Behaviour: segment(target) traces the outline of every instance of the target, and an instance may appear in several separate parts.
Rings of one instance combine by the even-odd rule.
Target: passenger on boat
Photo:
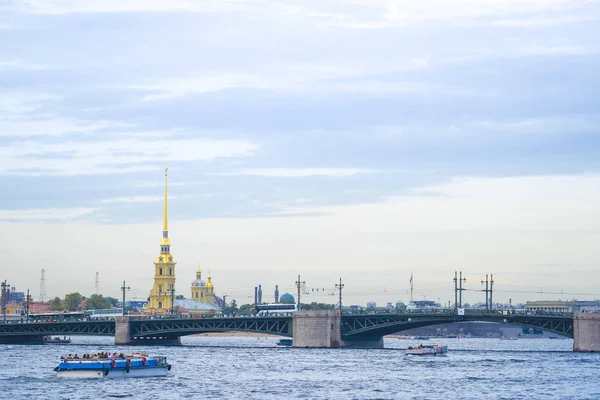
[[[68,360],[72,360],[73,358],[71,354],[69,354],[67,358]]]

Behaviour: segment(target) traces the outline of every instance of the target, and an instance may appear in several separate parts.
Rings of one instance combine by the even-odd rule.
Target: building
[[[196,274],[196,279],[191,284],[191,299],[176,299],[175,304],[179,309],[180,312],[187,312],[191,314],[214,314],[219,313],[225,302],[214,294],[214,287],[210,273],[208,274],[206,283],[202,278],[202,273],[200,268],[198,267]]]
[[[199,267],[196,272],[196,279],[192,282],[191,287],[191,295],[193,300],[204,303],[208,303],[211,302],[211,298],[214,294],[214,287],[210,273],[208,274],[207,278],[207,282],[203,281],[201,277],[201,271]]]
[[[542,300],[540,301],[527,301],[525,305],[526,311],[534,312],[539,311],[564,313],[579,312],[596,312],[600,311],[600,300],[586,301],[582,301],[574,300],[570,301],[554,300]]]
[[[290,304],[296,304],[294,296],[289,293],[286,293],[280,296],[279,303]]]
[[[155,269],[154,278],[154,284],[150,293],[147,311],[153,314],[170,312],[173,308],[173,304],[175,285],[175,267],[176,263],[170,251],[170,241],[168,235],[168,167],[165,171],[164,205],[163,226],[163,230],[159,254],[156,258],[154,264]]]

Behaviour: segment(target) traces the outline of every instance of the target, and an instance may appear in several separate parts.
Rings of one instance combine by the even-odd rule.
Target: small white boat
[[[145,354],[137,353],[130,355],[108,356],[84,358],[74,358],[70,356],[66,358],[62,358],[58,366],[54,369],[57,373],[57,377],[64,378],[102,378],[136,377],[145,376],[147,377],[166,376],[171,369],[171,365],[167,363],[167,358],[163,356],[149,356]]]
[[[411,346],[407,348],[406,353],[408,355],[431,355],[435,356],[442,355],[448,352],[447,346],[433,345],[421,345],[414,347]]]

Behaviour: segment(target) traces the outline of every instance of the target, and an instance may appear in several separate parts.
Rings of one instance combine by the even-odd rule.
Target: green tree
[[[103,295],[93,294],[87,300],[86,305],[86,309],[90,310],[93,309],[107,309],[112,307],[111,302],[107,299],[102,296]]]
[[[58,297],[53,298],[55,299],[50,300],[49,304],[50,304],[52,312],[53,311],[58,311],[63,310],[63,305],[61,299]]]
[[[239,314],[242,315],[250,315],[252,307],[254,307],[250,304],[245,304],[239,307]]]
[[[226,315],[231,315],[239,313],[239,311],[236,300],[235,299],[231,301],[230,305],[223,308],[222,313]]]
[[[183,299],[181,300],[185,299],[184,295],[176,295],[176,297],[174,298],[179,299]]]
[[[83,298],[81,294],[77,292],[73,293],[67,294],[65,296],[65,308],[70,311],[77,311],[81,302],[82,302]]]
[[[302,303],[301,305],[301,309],[304,310],[331,310],[335,309],[335,305],[331,304],[313,302],[309,304],[306,304]]]
[[[408,306],[403,303],[402,303],[396,306],[396,312],[401,313],[407,312],[406,311]]]
[[[119,300],[113,297],[105,297],[106,300],[109,301],[112,307],[117,307],[119,302]]]

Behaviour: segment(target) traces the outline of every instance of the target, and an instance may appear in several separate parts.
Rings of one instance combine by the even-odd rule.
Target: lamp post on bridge
[[[130,287],[126,286],[126,282],[124,281],[123,281],[123,286],[121,287],[123,299],[123,311],[122,315],[125,316],[125,298],[126,290],[130,290]]]
[[[462,291],[467,290],[462,287],[464,281],[465,283],[467,278],[463,278],[463,274],[461,270],[458,277],[457,278],[457,273],[455,270],[455,276],[453,280],[455,285],[455,309],[460,308],[462,308]]]
[[[1,283],[1,307],[3,315],[3,322],[6,323],[6,302],[7,292],[6,288],[11,286],[7,283],[6,279],[5,281]]]
[[[297,303],[297,311],[300,311],[301,309],[301,305],[300,301],[301,295],[301,286],[306,283],[303,280],[301,283],[300,279],[300,275],[298,275],[298,280],[294,283],[297,285],[298,295],[297,293],[298,298]]]
[[[485,292],[486,307],[486,311],[490,310],[489,309],[489,297],[488,295],[489,291],[488,284],[489,286],[488,274],[486,274],[486,276],[485,281],[482,280],[481,282],[482,286],[485,282],[485,289],[481,291]]]
[[[339,301],[340,315],[342,312],[342,289],[344,288],[344,284],[342,284],[342,279],[340,276],[340,280],[338,285],[337,283],[335,286],[338,291],[339,289]]]

